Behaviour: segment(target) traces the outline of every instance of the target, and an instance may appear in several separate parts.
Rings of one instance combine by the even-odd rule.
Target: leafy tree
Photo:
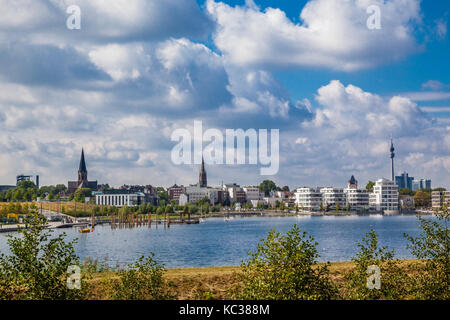
[[[16,201],[22,201],[23,199],[23,194],[21,189],[20,188],[16,188],[16,189],[13,196],[13,200]]]
[[[170,214],[168,213],[173,213],[173,207],[171,205],[167,205],[164,210],[165,213]]]
[[[422,190],[418,190],[414,196],[414,199],[416,206],[421,207],[429,207],[431,203],[431,193],[427,192],[425,192]]]
[[[23,180],[18,182],[16,187],[21,189],[36,188],[36,186],[34,182],[27,180]]]
[[[282,189],[282,191],[289,192],[290,191],[289,186],[284,186]]]
[[[158,263],[154,258],[153,252],[150,257],[141,256],[136,263],[130,264],[126,270],[119,271],[120,280],[114,284],[114,298],[121,300],[160,300],[174,298],[173,294],[171,294],[163,277],[165,270],[164,266]]]
[[[269,233],[267,239],[262,239],[258,245],[256,251],[249,253],[251,259],[241,264],[241,271],[238,275],[241,281],[240,285],[232,289],[230,293],[233,298],[251,300],[255,299],[266,300],[331,299],[337,296],[336,289],[329,279],[328,265],[316,266],[319,255],[317,249],[317,244],[312,237],[308,237],[306,232],[302,233],[296,224],[292,229],[285,235],[281,235],[273,229]]]
[[[375,184],[375,182],[371,181],[369,181],[366,186],[366,190],[369,192],[373,192],[373,188]]]
[[[92,193],[92,190],[89,188],[80,188],[75,191],[73,195],[76,202],[85,202],[85,198],[88,197],[90,197]]]
[[[415,192],[411,190],[408,188],[403,188],[399,189],[399,195],[405,195],[414,196]]]
[[[355,268],[345,275],[347,289],[348,289],[347,298],[354,299],[374,300],[375,299],[401,299],[406,297],[408,293],[408,277],[401,267],[399,261],[394,259],[394,251],[389,251],[387,246],[379,247],[378,242],[378,236],[373,229],[357,244],[360,249],[356,256],[352,260],[355,264]],[[381,289],[371,289],[367,287],[367,280],[369,276],[368,271],[368,266],[377,266],[380,270]]]
[[[422,233],[417,237],[409,236],[405,234],[405,236],[411,243],[407,245],[413,255],[426,262],[417,264],[416,268],[418,269],[417,275],[414,279],[415,294],[417,299],[435,299],[450,300],[450,241],[448,224],[449,216],[447,203],[442,206],[440,211],[436,212],[437,220],[423,218],[418,216]]]
[[[60,193],[64,192],[68,189],[67,188],[64,184],[57,184],[55,187],[55,195],[59,194]]]
[[[106,191],[114,189],[110,187],[109,184],[103,184],[99,185],[99,191]]]
[[[269,196],[269,195],[271,191],[275,191],[277,188],[276,184],[273,181],[269,180],[264,180],[259,186],[259,190],[260,192],[264,192],[265,196]]]
[[[157,187],[157,189],[158,195],[160,199],[166,201],[163,203],[165,203],[169,202],[169,198],[168,193],[163,187]]]
[[[8,243],[11,255],[7,256],[3,254],[0,257],[0,298],[12,299],[79,299],[86,296],[87,286],[82,284],[82,290],[70,290],[67,285],[67,270],[70,265],[79,265],[79,259],[75,254],[73,244],[77,241],[65,242],[65,233],[56,237],[51,237],[52,230],[45,230],[46,219],[35,213],[32,218],[26,220],[25,228],[19,228],[19,236],[9,236]]]

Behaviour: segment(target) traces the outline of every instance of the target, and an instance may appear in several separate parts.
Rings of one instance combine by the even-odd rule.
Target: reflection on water
[[[82,260],[89,258],[96,259],[100,261],[107,259],[110,265],[123,265],[133,262],[141,255],[146,255],[154,251],[158,260],[164,263],[168,268],[234,265],[239,265],[242,259],[246,259],[248,251],[254,250],[258,241],[266,236],[269,231],[273,228],[282,233],[286,233],[294,224],[298,224],[301,230],[310,233],[319,244],[318,249],[321,256],[321,261],[348,261],[354,256],[357,250],[357,243],[372,227],[378,233],[381,244],[386,245],[395,250],[397,257],[402,258],[408,258],[412,257],[406,249],[406,240],[402,234],[407,233],[414,236],[418,234],[418,222],[415,216],[380,216],[314,217],[294,217],[272,218],[261,217],[243,218],[237,218],[227,221],[222,218],[206,219],[204,223],[192,225],[173,225],[169,228],[165,228],[161,225],[156,228],[141,227],[130,229],[112,229],[107,225],[96,227],[94,233],[80,234],[75,229],[57,230],[53,234],[67,233],[69,239],[78,238],[78,242],[75,247],[77,253]],[[1,252],[7,252],[6,235],[0,233],[0,248]]]

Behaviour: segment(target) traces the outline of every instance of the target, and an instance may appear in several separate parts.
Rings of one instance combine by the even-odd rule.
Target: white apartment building
[[[385,179],[379,179],[375,184],[373,189],[373,193],[370,193],[369,198],[369,203],[370,209],[383,212],[386,214],[394,214],[398,212],[399,202],[398,186],[393,181]]]
[[[140,192],[132,193],[112,193],[105,191],[107,192],[99,192],[95,194],[96,205],[105,205],[118,207],[127,206],[138,206],[145,203],[145,194]]]
[[[184,205],[188,202],[190,203],[194,203],[205,198],[209,200],[211,205],[215,205],[215,193],[212,188],[200,187],[196,185],[192,185],[192,186],[185,187],[185,192],[181,195],[185,195],[187,197],[179,197],[179,203],[180,205]]]
[[[206,198],[208,198],[211,205],[214,205],[218,203],[222,203],[224,199],[223,198],[224,191],[220,188],[204,187],[200,187],[197,185],[193,185],[191,186],[185,187],[185,192],[179,196],[179,205],[184,205],[189,202],[190,203],[194,203],[199,200]]]
[[[432,194],[432,207],[436,209],[442,208],[441,207],[445,204],[443,203],[450,204],[450,191],[433,191]]]
[[[363,190],[358,189],[358,182],[353,175],[352,175],[349,181],[348,180],[347,188],[343,189],[346,196],[347,206],[350,210],[354,210],[358,211],[367,210],[369,209],[369,193],[365,189]]]
[[[322,193],[321,193],[319,188],[315,189],[307,187],[301,187],[296,190],[295,195],[295,204],[300,208],[302,208],[310,210],[318,210],[320,207],[322,203]]]
[[[246,201],[249,203],[252,203],[252,201],[259,201],[263,199],[263,193],[260,192],[258,187],[244,187],[242,188],[245,193],[246,197]]]
[[[281,203],[283,199],[278,197],[264,197],[263,200],[266,205],[273,207],[275,207],[277,203],[277,200],[280,204]]]
[[[357,210],[357,211],[370,209],[369,208],[369,193],[365,190],[351,188],[347,188],[343,190],[346,195],[347,205],[349,205],[351,211],[352,210]]]
[[[322,195],[322,201],[323,207],[328,207],[334,209],[338,208],[339,206],[342,210],[346,205],[346,200],[347,202],[346,195],[343,189],[341,188],[325,187],[327,188],[322,188],[321,187],[320,192]]]

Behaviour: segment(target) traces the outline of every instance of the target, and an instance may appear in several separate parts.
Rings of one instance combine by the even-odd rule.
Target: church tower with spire
[[[78,173],[78,177],[77,181],[68,181],[68,187],[67,194],[71,194],[75,192],[77,189],[82,188],[88,188],[94,191],[98,189],[98,182],[96,181],[89,181],[88,178],[88,173],[85,159],[84,150],[82,147],[81,157],[80,159]]]
[[[207,176],[204,164],[204,160],[202,156],[202,162],[201,169],[199,175],[199,186],[202,187],[207,187]]]
[[[84,188],[88,187],[88,178],[87,174],[88,174],[86,166],[84,153],[84,149],[82,147],[82,150],[79,167],[78,174],[78,186]]]

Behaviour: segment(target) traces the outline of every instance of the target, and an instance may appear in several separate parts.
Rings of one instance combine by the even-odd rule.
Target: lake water
[[[318,217],[238,217],[228,222],[218,218],[207,219],[204,223],[193,225],[173,225],[169,228],[159,225],[150,229],[146,227],[130,229],[111,229],[109,225],[97,226],[92,234],[79,234],[76,229],[56,229],[53,234],[67,233],[67,239],[79,238],[75,250],[82,260],[89,258],[106,261],[113,266],[118,264],[122,266],[135,261],[140,256],[154,252],[158,261],[163,262],[167,268],[187,267],[228,266],[240,264],[242,259],[246,259],[249,250],[254,250],[259,240],[266,237],[270,229],[274,228],[281,233],[286,233],[294,224],[298,224],[302,231],[307,231],[319,243],[320,261],[349,261],[358,250],[357,244],[366,232],[373,228],[379,236],[380,244],[395,250],[397,258],[413,258],[405,247],[408,242],[404,237],[404,233],[415,236],[419,235],[418,222],[416,216],[376,216]],[[7,254],[6,234],[0,234],[0,251]]]

